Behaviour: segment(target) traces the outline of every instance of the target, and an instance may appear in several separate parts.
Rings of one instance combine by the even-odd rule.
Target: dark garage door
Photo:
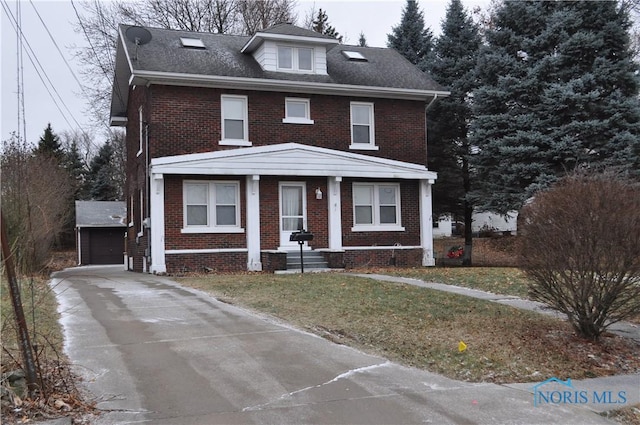
[[[90,264],[123,264],[124,260],[123,254],[124,248],[124,231],[122,228],[110,229],[91,229],[89,241],[89,260]]]

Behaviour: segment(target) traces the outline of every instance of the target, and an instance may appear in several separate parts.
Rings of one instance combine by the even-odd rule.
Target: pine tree
[[[59,139],[59,137],[54,133],[50,123],[49,122],[46,128],[45,128],[42,136],[40,137],[38,145],[34,152],[37,155],[43,155],[49,157],[55,158],[57,160],[61,160],[63,156],[63,153]]]
[[[481,185],[474,190],[474,196],[484,209],[504,213],[521,207],[526,199],[575,168],[616,168],[640,178],[640,105],[638,101],[638,79],[629,41],[630,24],[627,13],[614,2],[505,2],[497,11],[495,30],[486,31],[487,47],[479,60],[478,73],[482,85],[474,94],[474,108],[478,115],[473,125],[472,141],[479,149],[473,160]]]
[[[388,39],[387,46],[396,50],[399,52],[412,63],[424,70],[427,67],[426,60],[431,51],[433,42],[432,40],[433,36],[429,28],[425,28],[424,17],[423,12],[419,10],[416,0],[408,0],[403,10],[400,24],[392,28],[392,33],[387,35]]]
[[[328,17],[327,13],[320,8],[318,12],[317,17],[313,20],[312,25],[312,30],[321,34],[327,35],[336,39],[341,43],[343,39],[335,29],[334,27],[330,25],[328,21]]]
[[[64,152],[63,165],[69,174],[74,186],[74,200],[83,200],[87,198],[88,192],[86,185],[87,175],[87,170],[86,165],[81,155],[77,144],[75,140],[73,140],[68,148]]]
[[[89,194],[91,199],[101,201],[110,201],[119,200],[120,196],[118,185],[115,176],[115,172],[113,164],[114,148],[108,140],[101,148],[97,156],[92,159],[89,170],[90,186]]]
[[[471,149],[468,138],[469,126],[472,116],[470,101],[470,94],[478,86],[474,74],[481,43],[478,27],[464,10],[460,0],[451,0],[447,9],[445,20],[442,27],[442,34],[435,42],[433,53],[427,65],[431,76],[439,83],[451,92],[449,96],[438,100],[428,114],[428,168],[438,172],[438,180],[433,189],[434,205],[434,214],[451,213],[456,217],[463,216],[465,225],[465,246],[463,264],[471,265],[472,236],[471,231],[473,206],[466,195],[470,192],[472,180],[469,159]]]
[[[359,37],[358,46],[363,47],[368,47],[367,41],[364,33],[361,30]]]

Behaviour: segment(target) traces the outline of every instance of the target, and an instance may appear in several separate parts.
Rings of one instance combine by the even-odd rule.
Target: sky
[[[88,45],[83,35],[73,28],[77,20],[73,5],[82,13],[81,0],[21,0],[0,0],[0,77],[1,81],[0,126],[0,141],[8,140],[12,132],[17,132],[30,143],[36,144],[49,122],[54,131],[58,135],[66,131],[80,131],[93,134],[106,129],[106,124],[97,130],[91,127],[87,104],[78,81],[82,82],[81,68],[75,57],[78,48]],[[364,33],[370,47],[386,47],[387,35],[393,27],[399,24],[405,0],[312,1],[308,0],[297,0],[298,24],[302,25],[305,17],[313,8],[326,10],[331,25],[342,35],[346,44],[357,44],[360,32]],[[441,23],[445,16],[448,0],[419,0],[419,6],[425,16],[425,25],[436,35],[440,34]],[[19,9],[21,28],[25,40],[22,66],[24,93],[24,115],[18,107],[18,60],[15,24]],[[468,11],[477,6],[486,7],[490,0],[462,0]]]

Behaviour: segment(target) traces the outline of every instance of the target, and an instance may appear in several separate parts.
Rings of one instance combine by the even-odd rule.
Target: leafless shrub
[[[640,310],[640,186],[611,173],[591,175],[581,173],[566,177],[549,190],[538,194],[533,202],[523,209],[520,247],[521,266],[531,279],[530,293],[533,298],[566,315],[576,332],[581,336],[595,340],[612,324],[636,316]]]
[[[8,238],[12,248],[16,254],[16,265],[19,271],[27,274],[40,271],[49,259],[49,254],[73,208],[72,196],[73,190],[68,174],[53,157],[44,155],[34,155],[30,147],[22,141],[12,139],[5,142],[0,162],[2,173],[1,193],[2,207],[7,225]]]

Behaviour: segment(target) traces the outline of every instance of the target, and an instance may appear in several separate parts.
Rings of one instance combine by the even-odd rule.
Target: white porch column
[[[163,174],[155,173],[152,172],[151,177],[150,206],[151,230],[151,260],[150,273],[166,273],[165,250],[164,243],[165,239],[164,186]]]
[[[432,201],[431,186],[434,182],[434,180],[420,180],[420,229],[421,245],[423,250],[422,261],[423,266],[435,266],[435,260],[433,254],[433,234],[432,211]]]
[[[246,232],[248,255],[247,271],[262,271],[261,255],[260,224],[260,210],[259,175],[248,175],[246,179]]]
[[[329,250],[342,250],[342,231],[341,208],[341,185],[342,177],[328,177],[328,192],[327,196],[328,202],[328,230]]]

